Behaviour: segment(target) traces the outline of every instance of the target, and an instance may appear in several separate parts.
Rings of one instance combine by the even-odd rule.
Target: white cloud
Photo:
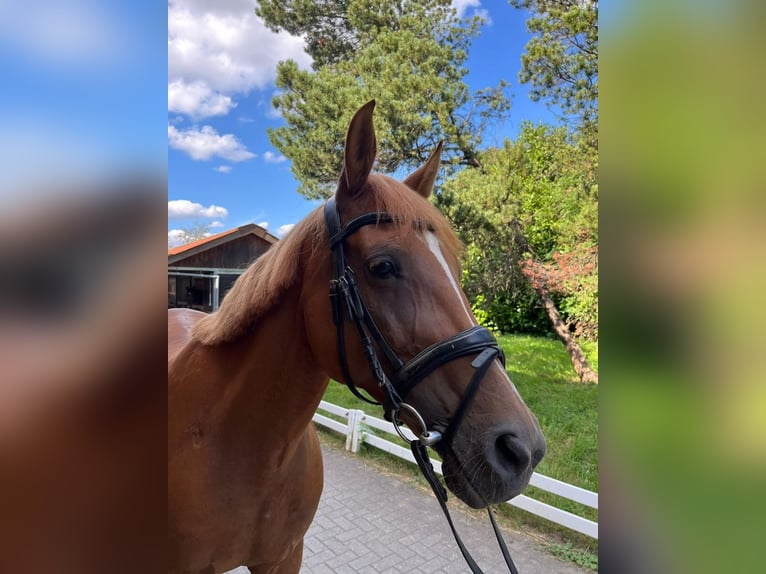
[[[255,224],[257,225],[267,230],[268,230],[269,226],[269,223],[265,221]]]
[[[281,163],[287,161],[287,158],[281,154],[277,155],[270,151],[266,151],[263,155],[264,160],[269,163]]]
[[[295,224],[286,224],[279,227],[276,232],[277,236],[282,237],[284,236],[292,230],[295,226]]]
[[[475,15],[483,19],[485,25],[490,26],[493,24],[493,21],[489,14],[489,11],[486,9],[475,9]]]
[[[457,11],[457,15],[460,19],[464,17],[469,8],[474,8],[474,15],[481,17],[487,25],[491,25],[492,21],[490,17],[487,9],[481,8],[481,0],[452,0],[451,6]]]
[[[463,17],[468,8],[472,7],[476,8],[481,5],[481,0],[452,0],[451,5],[457,12],[457,17]]]
[[[219,228],[224,227],[224,223],[220,221],[214,221],[209,224],[209,228],[213,229],[214,228]]]
[[[168,231],[168,248],[171,248],[179,246],[183,243],[185,234],[184,230],[178,229],[173,229]]]
[[[168,83],[168,111],[185,114],[195,120],[215,116],[220,116],[228,114],[230,110],[237,106],[230,97],[214,91],[203,81],[197,81],[187,84],[182,78]]]
[[[228,210],[222,206],[211,205],[205,208],[202,204],[183,199],[168,201],[168,219],[213,218],[226,218],[228,215]]]
[[[207,160],[215,156],[234,162],[240,162],[257,156],[251,152],[232,134],[219,135],[212,126],[206,125],[201,128],[193,127],[186,130],[178,130],[175,126],[168,124],[168,139],[170,147],[186,152],[193,160]]]
[[[187,235],[187,231],[182,229],[174,229],[168,231],[168,247],[169,249],[190,243],[195,240],[190,239]],[[209,231],[202,234],[202,237],[209,237],[214,234]]]
[[[227,165],[221,165],[214,168],[213,167],[214,171],[221,173],[228,173],[232,170],[231,166]]]
[[[253,1],[249,0],[227,0],[220,2],[197,0],[170,0],[168,7],[168,77],[171,82],[181,79],[188,83],[203,82],[217,93],[247,92],[253,88],[262,89],[273,83],[276,75],[276,65],[280,60],[293,59],[303,68],[309,68],[311,59],[303,50],[304,39],[284,33],[272,33],[254,13]]]

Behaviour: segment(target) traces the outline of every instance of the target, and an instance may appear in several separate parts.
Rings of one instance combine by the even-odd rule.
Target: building
[[[178,307],[191,308],[206,312],[215,311],[223,298],[235,281],[253,261],[268,250],[279,239],[263,228],[254,224],[249,224],[168,250],[168,308]]]

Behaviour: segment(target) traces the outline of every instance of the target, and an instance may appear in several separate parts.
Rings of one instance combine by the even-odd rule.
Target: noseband
[[[353,270],[346,260],[343,249],[345,239],[366,225],[394,222],[393,216],[385,212],[371,212],[358,216],[342,227],[334,196],[324,204],[324,217],[328,232],[333,261],[333,277],[330,282],[330,299],[342,372],[347,386],[355,396],[366,402],[377,405],[382,404],[364,397],[354,383],[350,374],[346,353],[344,326],[344,312],[357,329],[365,356],[371,371],[384,396],[383,406],[386,418],[392,422],[402,439],[409,442],[415,459],[441,505],[457,543],[472,572],[478,574],[482,572],[464,546],[454,527],[446,505],[447,493],[433,470],[426,448],[437,443],[444,449],[450,448],[457,429],[471,404],[481,382],[496,357],[505,365],[504,353],[489,330],[479,326],[474,326],[427,347],[406,362],[399,357],[378,328],[358,288]],[[470,355],[477,355],[471,364],[475,371],[458,408],[445,428],[441,430],[429,430],[425,421],[415,408],[404,401],[412,389],[437,369],[449,362]],[[406,412],[417,421],[422,431],[416,440],[410,442],[400,429],[402,412]],[[489,516],[503,555],[512,574],[518,574],[489,508]],[[389,377],[385,372],[378,357],[375,344],[385,357],[394,373]]]

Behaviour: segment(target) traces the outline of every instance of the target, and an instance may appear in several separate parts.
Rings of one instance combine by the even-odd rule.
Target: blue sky
[[[197,222],[209,222],[214,233],[252,222],[264,225],[273,233],[281,235],[319,204],[305,199],[297,193],[297,183],[290,172],[290,162],[271,146],[266,130],[283,122],[271,109],[270,102],[275,89],[274,80],[277,61],[293,58],[306,68],[310,64],[299,39],[269,32],[254,14],[252,0],[170,0],[168,16],[168,216],[169,244],[178,230]],[[519,85],[517,79],[524,47],[529,38],[525,25],[526,14],[513,8],[505,1],[456,0],[453,4],[467,16],[480,10],[488,19],[479,38],[474,41],[469,55],[467,83],[472,90],[496,85],[501,78],[511,83],[512,107],[506,123],[485,136],[484,146],[500,145],[505,137],[513,137],[523,120],[556,122],[556,116],[543,104],[529,101],[527,87]]]
[[[0,67],[3,71],[3,88],[0,92],[0,152],[4,165],[0,173],[0,198],[18,201],[24,198],[8,192],[65,180],[104,176],[127,171],[134,173],[158,172],[165,175],[166,142],[161,131],[167,111],[164,97],[166,86],[166,7],[152,0],[138,0],[130,3],[93,0],[72,0],[64,3],[53,0],[40,0],[36,2],[0,2]]]

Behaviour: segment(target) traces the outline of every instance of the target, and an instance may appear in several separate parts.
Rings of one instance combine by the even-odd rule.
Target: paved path
[[[455,543],[446,521],[433,495],[397,477],[385,475],[365,464],[364,459],[331,446],[323,445],[325,472],[325,485],[316,517],[305,539],[303,565],[300,574],[433,573],[470,573]],[[461,508],[451,495],[450,510],[461,537],[476,561],[486,574],[508,572],[485,513],[475,516]],[[521,574],[583,574],[587,571],[559,560],[546,552],[537,542],[519,533],[503,529],[505,538],[512,556]],[[241,568],[230,573],[247,573],[247,569]]]

